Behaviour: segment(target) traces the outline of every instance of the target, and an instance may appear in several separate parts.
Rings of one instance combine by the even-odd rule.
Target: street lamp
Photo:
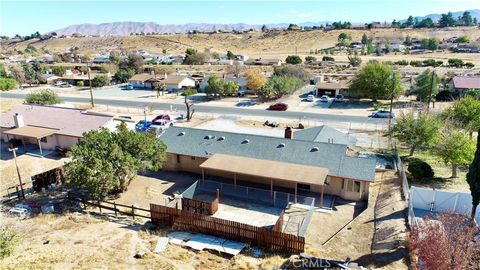
[[[18,176],[19,181],[22,194],[22,198],[25,199],[25,195],[23,187],[23,185],[20,173],[19,168],[17,163],[16,152],[18,149],[19,148],[9,148],[8,150],[11,152],[13,152],[14,160]]]

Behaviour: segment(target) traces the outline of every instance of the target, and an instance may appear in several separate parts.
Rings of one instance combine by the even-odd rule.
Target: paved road
[[[341,115],[307,112],[285,111],[272,111],[260,109],[250,109],[231,107],[221,107],[202,104],[196,104],[194,109],[198,112],[205,113],[241,115],[272,117],[281,117],[293,119],[305,119],[317,121],[342,122],[377,124],[381,124],[386,123],[386,119],[379,119],[369,118],[366,116],[359,116]],[[95,105],[96,104],[121,107],[142,108],[146,106],[153,106],[154,109],[163,110],[169,110],[172,105],[183,111],[184,106],[177,103],[162,103],[156,102],[154,103],[145,101],[130,99],[132,100],[119,100],[104,98],[94,98]],[[87,97],[71,97],[61,96],[62,99],[67,102],[78,103],[90,103],[90,99]],[[0,98],[25,99],[26,94],[20,93],[1,93]]]

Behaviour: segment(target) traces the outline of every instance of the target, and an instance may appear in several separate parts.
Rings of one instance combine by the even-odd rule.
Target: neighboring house
[[[20,105],[3,114],[0,116],[0,129],[2,141],[6,143],[11,139],[21,139],[26,150],[26,144],[31,144],[38,145],[41,155],[43,150],[53,150],[57,146],[67,149],[72,147],[82,138],[84,133],[92,130],[96,130],[102,127],[114,130],[117,125],[113,117],[108,115],[90,112],[80,109],[66,108],[50,106],[30,105]]]
[[[245,62],[246,61],[249,59],[249,56],[244,54],[237,54],[236,56],[236,60]]]
[[[451,79],[448,83],[449,88],[458,92],[461,96],[465,95],[465,92],[470,89],[480,89],[480,77],[472,77],[460,76],[456,76]]]
[[[95,64],[101,64],[110,63],[110,55],[98,55],[94,57],[92,61]]]
[[[286,129],[284,138],[216,131],[173,126],[166,130],[160,138],[167,146],[167,155],[163,169],[173,171],[183,171],[201,174],[206,178],[214,176],[231,179],[234,184],[239,180],[252,183],[257,186],[263,185],[273,190],[286,189],[297,191],[314,192],[322,197],[323,192],[350,200],[368,200],[370,183],[375,180],[376,159],[364,158],[349,155],[348,146],[344,144],[318,142],[314,141],[323,132],[315,130],[308,134],[306,130],[300,133]],[[296,139],[297,134],[301,139]]]
[[[165,84],[166,86],[167,91],[178,90],[185,88],[194,87],[196,86],[195,80],[192,79],[186,76],[176,75],[168,75],[168,76],[159,82]]]
[[[328,82],[319,81],[315,84],[315,89],[317,97],[318,96],[326,95],[330,97],[334,97],[339,94],[347,95],[348,86],[348,82],[344,81],[340,81]]]
[[[83,74],[74,73],[70,72],[68,72],[63,76],[62,76],[60,80],[68,83],[72,85],[77,85],[78,82],[81,81],[83,82],[84,86],[88,86],[91,80],[96,76],[106,76],[110,79],[109,83],[110,83],[112,76],[110,73],[90,72],[90,78],[88,74],[89,73]]]
[[[357,138],[352,135],[342,132],[338,130],[325,125],[321,125],[323,126],[314,127],[306,129],[298,130],[293,133],[293,138],[297,140],[316,142],[330,143],[347,145],[349,149],[354,149],[356,146]]]
[[[43,54],[45,55],[36,58],[36,60],[40,62],[41,63],[49,64],[53,64],[55,63],[54,56],[53,56],[49,54]]]
[[[41,74],[40,77],[40,81],[41,83],[52,84],[59,80],[61,80],[62,77],[57,76],[53,74]]]
[[[239,85],[239,89],[237,90],[244,90],[246,89],[247,81],[245,77],[227,77],[222,79],[226,82],[228,82],[233,81],[238,83]],[[199,92],[205,92],[205,89],[208,84],[208,79],[209,81],[210,76],[208,76],[204,78],[203,79],[199,85]]]
[[[153,87],[153,81],[151,81],[155,79],[155,77],[153,74],[147,73],[139,73],[141,74],[136,74],[129,79],[128,81],[134,88],[147,89],[152,89]]]
[[[245,62],[245,64],[252,65],[274,65],[279,66],[283,64],[283,61],[278,59],[267,59],[259,58],[257,59],[250,59]]]

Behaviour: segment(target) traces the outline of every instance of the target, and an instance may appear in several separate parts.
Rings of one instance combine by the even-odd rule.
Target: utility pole
[[[22,194],[22,198],[25,199],[25,194],[21,177],[17,162],[16,150],[18,150],[18,148],[9,148],[8,150],[12,152],[13,152],[14,160],[16,168],[19,181]]]
[[[433,69],[431,78],[430,89],[428,99],[427,109],[427,113],[429,112],[429,108],[432,96],[433,91],[434,79],[435,73],[435,69],[434,71]]]
[[[390,106],[389,115],[388,130],[391,135],[391,127],[392,115],[393,103],[395,87],[396,87],[395,82],[395,76],[393,72],[393,70],[390,76],[391,81],[392,79],[392,91],[390,97]]]
[[[94,101],[93,96],[92,83],[90,75],[90,66],[88,61],[87,64],[87,69],[89,85],[90,92],[91,104],[92,108],[94,108]]]

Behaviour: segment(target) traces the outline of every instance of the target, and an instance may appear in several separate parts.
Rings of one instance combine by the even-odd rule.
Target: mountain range
[[[59,35],[70,35],[74,34],[89,35],[122,36],[130,35],[132,33],[160,33],[164,34],[187,33],[190,31],[197,30],[202,32],[223,31],[245,31],[251,29],[258,31],[261,29],[262,25],[241,23],[231,24],[216,24],[194,23],[190,23],[178,25],[172,24],[161,25],[154,22],[111,22],[113,23],[90,24],[83,24],[71,25],[61,29],[53,30]],[[328,21],[323,21],[321,22],[306,22],[297,24],[301,26],[316,26],[325,25]],[[289,24],[287,23],[282,23],[278,24],[266,24],[267,28],[287,28]],[[428,17],[435,21],[436,21],[442,16],[439,14],[431,14],[421,17],[415,17],[421,20]],[[476,9],[474,10],[468,10],[472,16],[480,20],[480,9]],[[457,12],[453,12],[454,19],[462,15],[464,11]],[[400,20],[401,22],[406,20]]]

